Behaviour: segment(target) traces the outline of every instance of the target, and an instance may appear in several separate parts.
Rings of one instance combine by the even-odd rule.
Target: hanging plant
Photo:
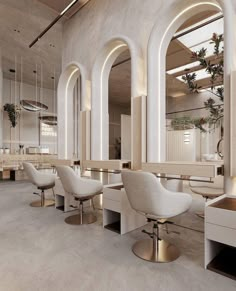
[[[12,103],[6,103],[3,107],[4,111],[6,111],[8,115],[9,120],[11,123],[11,127],[15,128],[17,124],[17,121],[20,115],[21,108],[17,105]]]

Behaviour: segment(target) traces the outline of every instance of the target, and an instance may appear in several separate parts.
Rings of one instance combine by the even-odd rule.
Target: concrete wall
[[[10,127],[10,122],[9,122],[7,113],[3,111],[3,146],[7,147],[12,149],[12,153],[19,149],[18,145],[23,143],[25,148],[29,146],[39,146],[39,138],[41,139],[41,146],[48,146],[51,153],[56,153],[57,149],[56,147],[57,137],[55,136],[46,135],[43,133],[39,136],[39,114],[34,112],[30,112],[23,109],[22,108],[20,118],[17,125],[14,129]],[[2,104],[11,103],[19,104],[20,99],[19,98],[21,93],[21,99],[25,99],[36,100],[36,90],[34,86],[23,83],[20,91],[20,83],[12,81],[7,79],[3,79],[3,99]],[[56,96],[55,91],[48,89],[43,88],[41,91],[41,97],[40,101],[48,106],[48,110],[43,113],[44,115],[56,114]],[[39,102],[40,90],[38,87],[37,92],[37,99]],[[52,132],[56,132],[56,127],[54,127]]]
[[[132,73],[131,98],[141,95],[147,95],[147,140],[142,140],[147,146],[147,161],[156,162],[166,160],[165,125],[166,120],[165,113],[166,104],[165,71],[165,58],[168,45],[175,31],[187,20],[201,11],[210,10],[218,11],[222,8],[225,16],[224,30],[225,34],[225,144],[225,156],[226,190],[230,191],[232,187],[232,181],[229,177],[230,159],[230,135],[231,121],[229,112],[231,104],[230,85],[230,72],[236,68],[235,53],[236,55],[236,37],[234,31],[236,1],[211,0],[207,1],[193,0],[186,1],[182,0],[156,1],[128,0],[113,1],[107,0],[91,0],[87,6],[65,24],[63,36],[63,72],[68,64],[75,62],[83,69],[86,86],[84,93],[88,88],[87,93],[82,96],[83,104],[87,104],[87,109],[92,109],[91,135],[92,145],[91,158],[102,159],[107,158],[108,138],[108,109],[107,101],[106,84],[111,64],[121,50],[129,48],[131,56],[131,69]],[[132,142],[133,161],[133,165],[140,165],[141,152],[136,149],[136,144]],[[140,129],[136,128],[132,120],[132,134],[140,135]],[[59,108],[59,118],[63,118],[63,110]],[[68,81],[60,85],[66,89]],[[61,136],[61,141],[65,143],[65,136]],[[134,116],[133,107],[130,114]]]
[[[121,0],[117,1],[103,0],[91,0],[84,8],[69,21],[65,25],[63,35],[63,68],[71,61],[76,61],[86,68],[90,74],[99,52],[101,52],[107,42],[111,39],[117,36],[124,36],[133,40],[135,44],[141,47],[144,53],[146,52],[148,40],[155,21],[158,19],[160,10],[164,7],[166,1],[162,0],[157,1],[155,0],[144,1],[140,0]],[[173,0],[168,0],[168,5],[172,5]]]

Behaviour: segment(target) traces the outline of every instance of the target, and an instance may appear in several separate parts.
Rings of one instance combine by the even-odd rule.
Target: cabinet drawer
[[[103,193],[103,199],[108,199],[119,202],[120,203],[122,195],[122,194],[121,190],[119,190],[108,188],[104,188]]]
[[[232,246],[236,247],[236,230],[234,229],[222,226],[209,223],[205,223],[205,235],[206,239],[209,239],[215,241]]]
[[[117,212],[119,212],[120,214],[121,210],[121,203],[119,201],[115,201],[110,199],[103,198],[103,208],[106,209],[111,210]]]
[[[234,211],[223,209],[213,207],[209,206],[210,207],[206,207],[205,212],[205,222],[217,225],[226,227],[231,228],[236,230],[236,212]]]

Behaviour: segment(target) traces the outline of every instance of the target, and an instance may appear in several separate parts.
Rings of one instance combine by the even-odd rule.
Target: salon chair
[[[153,230],[151,233],[144,231],[146,233],[151,237],[148,239],[144,239],[139,241],[134,244],[132,249],[135,255],[145,260],[153,262],[171,262],[178,258],[180,254],[179,250],[173,245],[161,238],[159,234],[159,224],[162,224],[170,218],[181,214],[187,211],[190,207],[192,200],[191,196],[188,194],[170,191],[163,187],[160,181],[151,173],[136,171],[122,171],[122,178],[125,190],[129,201],[132,208],[147,217],[148,222],[153,222]]]
[[[45,199],[45,190],[52,189],[52,192],[55,185],[56,174],[43,173],[37,170],[32,164],[27,162],[23,162],[23,167],[31,183],[35,185],[41,192],[40,196],[41,198],[40,200],[34,201],[30,203],[30,206],[35,207],[44,207],[51,206],[55,205],[55,201],[51,199]],[[35,193],[33,194],[37,194],[39,193]]]
[[[94,222],[97,220],[96,216],[92,213],[84,213],[84,209],[83,204],[84,202],[92,199],[96,195],[101,193],[103,189],[102,184],[98,181],[90,179],[82,178],[76,174],[74,170],[68,166],[56,166],[57,173],[61,180],[62,186],[63,184],[64,191],[74,196],[75,200],[79,202],[79,214],[73,215],[66,218],[65,221],[67,224],[76,225],[89,224]]]

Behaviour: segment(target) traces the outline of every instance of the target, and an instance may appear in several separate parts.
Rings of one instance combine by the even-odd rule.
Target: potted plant
[[[3,107],[4,111],[6,111],[8,115],[9,120],[11,124],[11,127],[15,128],[16,127],[18,118],[19,118],[21,109],[20,106],[17,105],[13,103],[6,103]]]

